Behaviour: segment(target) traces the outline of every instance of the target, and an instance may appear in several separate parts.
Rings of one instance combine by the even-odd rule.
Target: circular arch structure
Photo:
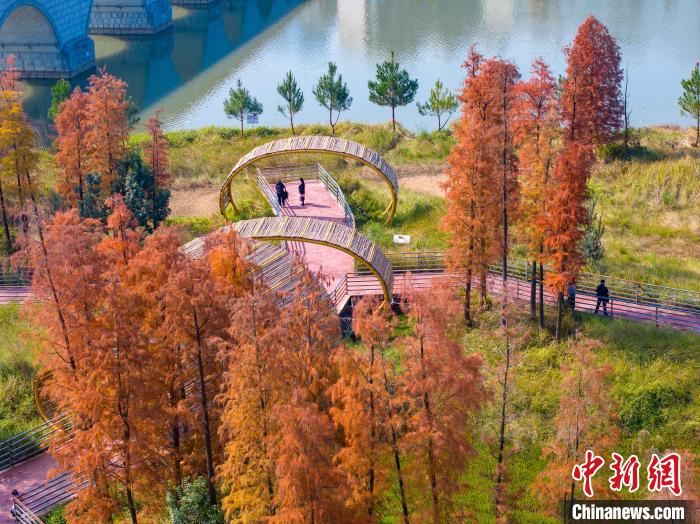
[[[226,217],[226,207],[230,203],[236,211],[231,186],[233,178],[245,168],[262,159],[291,154],[306,153],[321,154],[351,159],[361,162],[383,178],[391,192],[391,203],[384,213],[387,223],[391,222],[396,211],[398,196],[398,183],[396,173],[390,164],[378,153],[356,142],[342,138],[323,136],[307,136],[303,137],[294,137],[273,141],[256,147],[239,160],[228,175],[220,192],[220,208],[222,215]]]
[[[391,304],[393,281],[393,269],[390,263],[382,251],[378,246],[356,230],[343,224],[327,220],[305,217],[294,217],[284,216],[263,218],[242,221],[232,224],[233,229],[243,238],[252,238],[257,240],[278,241],[292,241],[322,245],[342,251],[367,266],[379,281],[387,304]]]

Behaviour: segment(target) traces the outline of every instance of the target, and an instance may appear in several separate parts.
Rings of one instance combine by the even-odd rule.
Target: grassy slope
[[[20,318],[18,306],[0,306],[0,440],[7,438],[40,422],[32,397],[32,381],[34,373],[33,358],[36,345],[32,337],[28,332],[29,326]]]

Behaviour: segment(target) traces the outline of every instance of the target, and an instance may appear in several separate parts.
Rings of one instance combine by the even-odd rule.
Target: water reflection
[[[606,24],[621,46],[624,66],[629,70],[632,119],[636,125],[659,123],[688,123],[679,116],[676,101],[680,93],[680,79],[688,75],[700,52],[700,3],[696,0],[673,0],[633,2],[610,0],[226,0],[205,9],[174,9],[174,30],[153,39],[95,37],[98,62],[130,83],[130,94],[148,117],[157,107],[163,107],[168,127],[179,128],[228,123],[221,105],[236,78],[240,78],[265,107],[260,124],[283,125],[286,121],[274,111],[279,101],[274,87],[286,71],[292,68],[306,94],[306,105],[299,117],[300,122],[325,121],[326,114],[315,102],[310,90],[330,59],[337,62],[355,100],[348,117],[363,121],[387,121],[388,112],[371,104],[367,98],[367,80],[373,76],[376,63],[387,58],[393,49],[399,60],[420,82],[418,98],[423,100],[437,77],[452,89],[458,89],[462,76],[460,66],[470,45],[477,44],[482,52],[511,58],[526,75],[533,58],[542,56],[559,75],[565,69],[562,48],[571,41],[579,24],[592,12]],[[46,114],[49,86],[34,83],[27,106],[34,116]],[[419,116],[414,106],[399,109],[398,118],[411,128],[432,128],[435,122]]]

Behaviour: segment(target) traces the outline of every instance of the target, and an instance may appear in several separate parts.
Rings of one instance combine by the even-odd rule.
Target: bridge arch
[[[323,136],[302,136],[277,140],[258,146],[241,158],[233,168],[226,179],[220,193],[220,208],[222,215],[226,215],[226,208],[229,203],[236,209],[231,186],[234,177],[247,167],[262,159],[291,154],[307,153],[328,155],[352,159],[360,162],[374,171],[385,181],[391,192],[391,203],[384,213],[387,223],[391,222],[395,213],[398,199],[398,182],[396,174],[392,166],[378,153],[356,142],[342,138]]]
[[[267,241],[291,241],[318,244],[344,252],[365,265],[378,279],[387,305],[391,303],[393,283],[393,268],[381,249],[374,243],[355,229],[339,223],[327,220],[305,217],[280,216],[246,220],[233,223],[232,227],[241,237]]]

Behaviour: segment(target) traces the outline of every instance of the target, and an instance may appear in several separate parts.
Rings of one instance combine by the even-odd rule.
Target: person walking
[[[573,312],[575,309],[576,291],[576,287],[573,281],[568,284],[567,289],[567,305]]]
[[[298,189],[300,197],[301,206],[304,207],[305,205],[305,182],[303,178],[300,178],[300,183]]]
[[[285,186],[280,179],[279,179],[275,185],[275,187],[279,206],[283,206],[285,201],[284,196],[286,192],[286,190]]]
[[[607,304],[609,300],[609,291],[605,284],[605,280],[601,278],[600,284],[597,286],[596,291],[597,301],[594,314],[598,314],[601,304],[603,308],[604,316],[608,316],[607,308]]]

